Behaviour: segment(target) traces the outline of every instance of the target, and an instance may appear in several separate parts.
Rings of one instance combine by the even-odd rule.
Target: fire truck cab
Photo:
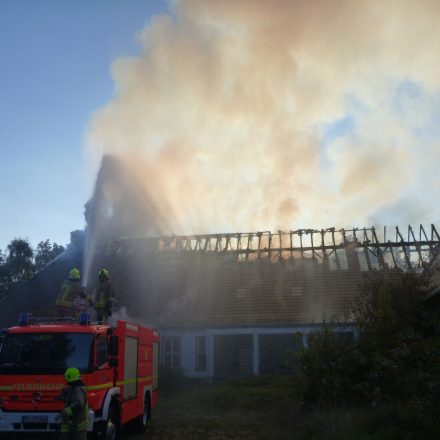
[[[145,427],[157,402],[158,390],[159,336],[157,331],[134,323],[119,320],[115,327],[90,322],[90,315],[83,313],[77,322],[72,320],[54,321],[35,319],[29,314],[20,314],[19,325],[5,330],[0,339],[0,432],[18,433],[29,432],[57,432],[60,422],[60,413],[64,406],[60,396],[66,384],[63,374],[68,367],[78,367],[87,391],[89,410],[89,431],[94,433],[97,437],[114,438],[117,431],[126,423],[134,419],[141,429]]]

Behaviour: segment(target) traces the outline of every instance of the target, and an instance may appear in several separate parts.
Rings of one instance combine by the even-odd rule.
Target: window
[[[330,337],[331,337],[333,341],[341,342],[339,343],[353,344],[355,340],[355,333],[352,331],[347,331],[335,329],[331,331]],[[320,334],[319,332],[311,332],[308,336],[308,346],[313,346],[316,340],[319,340]]]
[[[246,289],[244,288],[237,288],[235,294],[236,298],[239,299],[246,298]]]
[[[181,344],[180,337],[163,337],[162,340],[163,353],[162,354],[162,365],[166,367],[176,368],[180,368]]]
[[[292,287],[292,291],[291,295],[294,297],[297,297],[302,296],[302,287],[300,286],[294,286]]]
[[[206,341],[206,336],[197,336],[196,339],[196,349],[195,370],[198,371],[206,371],[207,364]]]
[[[79,369],[81,373],[92,371],[94,354],[93,345],[94,338],[92,334],[82,333],[58,333],[13,333],[7,334],[1,346],[0,357],[0,374],[12,371],[16,374],[63,374],[68,367],[73,365]]]
[[[354,343],[355,339],[355,335],[353,331],[340,331],[335,333],[337,337],[341,342],[350,343]]]
[[[297,371],[300,365],[300,353],[303,347],[303,337],[301,333],[280,333],[276,334],[260,334],[258,338],[259,344],[259,374],[291,373]]]
[[[98,368],[100,367],[108,361],[108,357],[107,350],[108,346],[107,341],[107,337],[105,336],[99,336],[97,340],[97,348],[96,361],[96,365]]]

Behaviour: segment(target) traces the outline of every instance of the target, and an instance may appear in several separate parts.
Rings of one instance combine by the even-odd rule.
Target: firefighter
[[[63,392],[61,398],[66,403],[61,415],[60,433],[59,440],[65,440],[71,439],[74,440],[87,440],[87,428],[89,423],[88,416],[88,404],[86,390],[78,369],[74,367],[71,367],[66,370],[64,375],[68,386]]]
[[[56,300],[56,315],[59,317],[73,317],[77,315],[76,302],[85,294],[83,289],[81,286],[81,282],[80,271],[75,268],[70,271],[68,279],[64,281],[61,287],[60,292]]]
[[[108,319],[112,314],[112,310],[115,300],[115,292],[114,288],[113,283],[109,278],[109,274],[107,270],[103,268],[99,272],[99,284],[95,296],[95,302],[94,306],[97,313],[97,319],[99,323],[106,323]]]

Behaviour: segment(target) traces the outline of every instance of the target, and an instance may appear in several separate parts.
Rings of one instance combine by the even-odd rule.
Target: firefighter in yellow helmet
[[[81,281],[80,272],[76,267],[70,271],[68,279],[64,281],[61,287],[60,292],[56,300],[56,315],[59,317],[74,317],[77,315],[77,311],[75,305],[80,297],[81,299],[85,294],[84,290],[81,286]]]
[[[59,440],[87,440],[87,428],[89,423],[88,414],[88,406],[87,395],[84,383],[82,382],[79,370],[75,367],[71,367],[66,370],[64,375],[68,386],[67,389],[63,390],[62,398],[65,402],[65,406],[61,414],[60,435]]]
[[[109,278],[109,272],[105,269],[101,269],[98,274],[99,278],[99,283],[96,292],[95,297],[95,301],[94,305],[97,313],[97,319],[99,323],[106,323],[108,319],[112,314],[112,309],[115,302],[115,290],[112,282]]]

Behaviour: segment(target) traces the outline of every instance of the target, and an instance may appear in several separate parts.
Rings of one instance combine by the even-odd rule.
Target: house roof
[[[109,269],[115,284],[119,306],[123,306],[130,317],[161,327],[228,326],[253,325],[273,325],[321,322],[324,315],[330,318],[336,317],[341,320],[346,320],[347,305],[357,297],[363,276],[356,253],[348,253],[347,268],[343,270],[332,269],[327,261],[316,258],[297,257],[273,261],[267,258],[239,261],[231,254],[210,254],[194,252],[171,252],[151,253],[142,251],[124,255],[114,254],[100,259],[100,263]],[[95,266],[91,272],[97,271],[99,266]]]
[[[255,326],[308,324],[321,322],[324,316],[341,321],[349,320],[348,311],[350,304],[358,297],[363,276],[362,255],[349,245],[344,253],[345,264],[332,264],[331,258],[315,258],[313,253],[275,259],[267,257],[240,260],[234,252],[202,252],[198,250],[184,251],[180,249],[152,250],[138,242],[134,241],[122,252],[115,248],[111,251],[99,250],[95,256],[90,273],[97,274],[101,267],[107,268],[114,283],[117,297],[114,315],[160,327]],[[81,267],[81,255],[65,253],[26,284],[21,285],[16,293],[6,298],[0,306],[0,327],[9,326],[16,323],[19,312],[28,311],[41,316],[54,313],[54,303],[61,284],[73,266]],[[94,276],[88,290],[93,291]]]

